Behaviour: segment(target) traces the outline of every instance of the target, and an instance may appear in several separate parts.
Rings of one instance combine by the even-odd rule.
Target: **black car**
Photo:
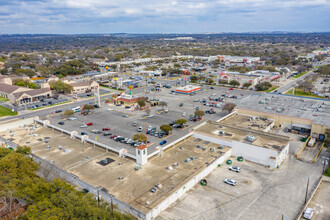
[[[214,87],[210,87],[210,89],[214,89]]]
[[[59,113],[63,111],[61,110],[55,110],[55,113]]]
[[[85,132],[81,132],[81,135],[87,135],[87,133]]]
[[[180,103],[179,106],[182,107],[183,107],[183,103]]]
[[[64,125],[64,122],[58,122],[59,125]]]

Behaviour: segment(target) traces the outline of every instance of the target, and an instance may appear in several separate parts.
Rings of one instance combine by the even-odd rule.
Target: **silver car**
[[[224,183],[226,183],[230,185],[235,186],[236,185],[236,181],[235,181],[231,179],[226,179],[225,178]]]
[[[229,170],[237,172],[240,172],[240,167],[235,166],[231,166],[230,165]]]

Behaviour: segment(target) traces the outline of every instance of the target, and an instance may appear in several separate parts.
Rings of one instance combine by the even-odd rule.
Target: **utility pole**
[[[98,207],[100,202],[99,195],[99,189],[97,189],[97,199]]]
[[[307,197],[309,184],[309,178],[308,178],[306,190],[305,199],[305,205],[307,202]]]

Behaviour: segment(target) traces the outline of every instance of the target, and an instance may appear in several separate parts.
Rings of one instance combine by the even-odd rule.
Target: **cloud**
[[[130,32],[137,30],[141,32],[200,32],[204,31],[209,32],[235,31],[248,30],[252,31],[273,28],[280,31],[281,27],[294,31],[306,28],[306,31],[315,30],[329,31],[330,19],[329,13],[330,5],[330,0],[175,0],[171,1],[165,0],[113,0],[109,1],[101,0],[1,0],[0,15],[0,31],[8,33],[41,33],[49,30],[53,33],[69,32],[89,33],[93,32],[104,33],[109,31]]]

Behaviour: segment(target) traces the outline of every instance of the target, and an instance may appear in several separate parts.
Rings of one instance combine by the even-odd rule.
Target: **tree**
[[[40,85],[33,82],[29,83],[27,86],[30,88],[35,89],[39,89],[42,87]]]
[[[72,110],[67,110],[64,112],[64,116],[69,117],[71,117],[74,113],[74,111]]]
[[[16,86],[26,87],[26,85],[23,81],[19,81],[21,82],[16,83]]]
[[[191,76],[190,78],[191,82],[197,82],[198,79],[197,76]]]
[[[147,142],[147,138],[146,135],[139,133],[137,135],[136,133],[133,137],[133,140],[136,141],[142,142],[146,143]]]
[[[162,108],[164,111],[164,107],[169,105],[166,103],[168,102],[162,101],[160,101],[159,104]]]
[[[330,150],[330,129],[326,129],[325,134],[326,137],[324,141],[324,148],[325,146],[328,150],[329,152]]]
[[[243,84],[243,88],[248,88],[253,84],[250,82],[246,82]]]
[[[83,106],[83,110],[89,112],[89,111],[94,109],[94,106],[92,105],[86,104]]]
[[[273,86],[268,82],[264,82],[262,83],[257,83],[259,84],[255,85],[255,89],[258,91],[263,91],[267,90]]]
[[[186,119],[179,119],[174,123],[181,125],[185,124],[187,122]]]
[[[138,100],[137,103],[139,106],[140,107],[144,107],[146,104],[145,100]]]
[[[321,76],[328,77],[330,76],[330,64],[326,65],[319,67],[317,71]]]
[[[56,91],[64,93],[70,93],[73,89],[74,88],[70,85],[61,81],[62,80],[55,81],[53,80],[49,82],[50,88]]]
[[[310,94],[311,91],[314,87],[313,83],[307,80],[303,81],[298,83],[298,88],[300,88],[304,90],[306,93],[306,89]]]
[[[232,80],[228,83],[231,85],[235,87],[237,86],[237,87],[241,84],[236,80]]]
[[[232,103],[227,103],[223,106],[223,110],[225,110],[229,112],[233,112],[231,111],[235,108],[236,104]]]
[[[207,84],[212,85],[213,85],[214,81],[212,78],[208,78],[206,81]]]
[[[165,124],[160,126],[160,130],[164,131],[165,132],[169,132],[173,130],[173,128],[169,125]]]
[[[23,155],[26,155],[31,153],[31,148],[26,146],[18,146],[16,152]]]
[[[201,110],[196,110],[194,114],[196,116],[199,118],[200,118],[205,115],[205,112]]]
[[[226,80],[219,79],[218,82],[220,84],[225,85],[223,84],[228,84],[228,81]]]
[[[146,109],[144,110],[148,116],[150,115],[151,111],[151,109],[147,108],[149,109]]]

